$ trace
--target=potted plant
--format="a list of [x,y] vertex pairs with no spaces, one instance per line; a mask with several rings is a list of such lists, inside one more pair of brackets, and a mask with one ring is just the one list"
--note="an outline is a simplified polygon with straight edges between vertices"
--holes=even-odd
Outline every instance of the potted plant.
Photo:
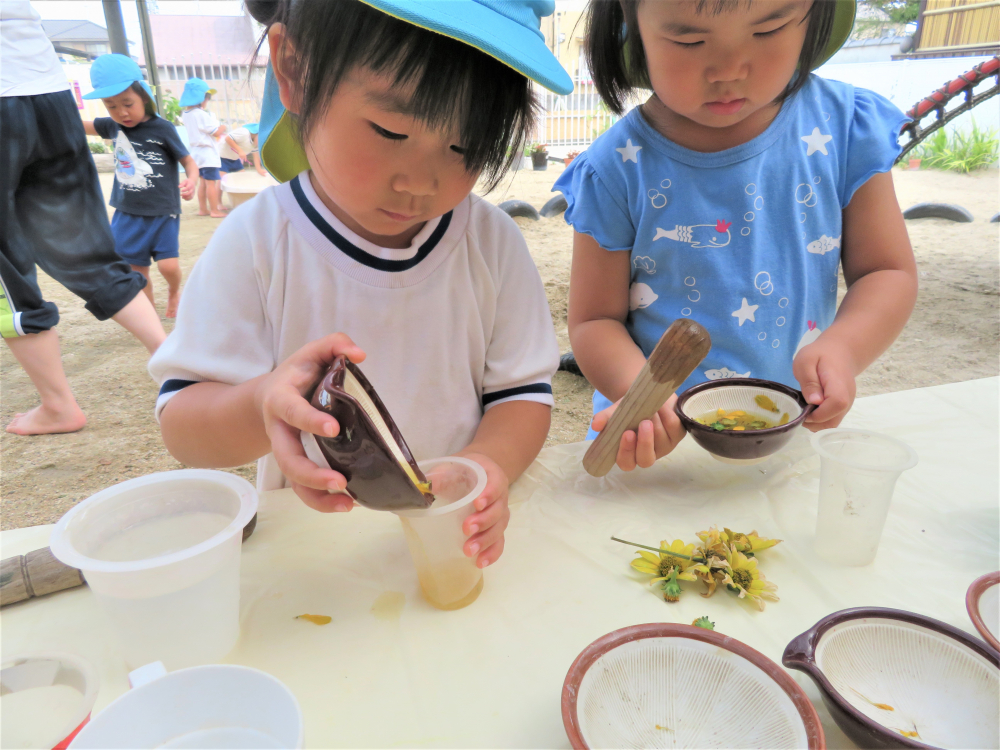
[[580,151],[570,151],[563,160],[564,161],[564,165],[568,166],[576,157],[580,155]]
[[547,144],[538,144],[537,143],[529,145],[533,169],[536,171],[543,171],[547,169],[548,157]]

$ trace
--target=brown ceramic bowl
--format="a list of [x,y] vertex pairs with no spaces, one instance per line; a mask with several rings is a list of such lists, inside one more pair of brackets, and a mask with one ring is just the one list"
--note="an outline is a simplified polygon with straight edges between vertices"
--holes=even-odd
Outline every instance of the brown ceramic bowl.
[[974,626],[986,642],[996,650],[1000,651],[1000,641],[998,641],[997,623],[998,597],[1000,597],[1000,571],[986,574],[978,578],[972,583],[967,591],[966,600],[966,607]]
[[876,607],[864,607],[839,611],[827,617],[789,643],[781,661],[787,668],[803,671],[814,680],[836,724],[861,748],[975,748],[1000,747],[1000,655],[977,639],[945,623],[910,612]]
[[[774,381],[750,378],[733,378],[705,382],[691,387],[679,396],[675,405],[675,412],[688,432],[700,446],[718,458],[731,461],[749,461],[761,459],[778,451],[790,440],[795,429],[800,426],[815,407],[806,402],[801,392]],[[739,409],[772,421],[778,421],[784,413],[790,416],[786,424],[766,429],[739,431],[728,430],[718,431],[696,420],[709,412],[715,412],[719,407],[728,410]],[[768,396],[780,410],[776,413],[771,413],[756,404],[753,398],[758,395]]]
[[823,732],[816,711],[804,692],[786,671],[762,654],[728,636],[697,627],[670,623],[648,623],[616,630],[591,643],[572,664],[564,682],[561,705],[565,729],[573,748],[623,747],[662,748],[826,748]]

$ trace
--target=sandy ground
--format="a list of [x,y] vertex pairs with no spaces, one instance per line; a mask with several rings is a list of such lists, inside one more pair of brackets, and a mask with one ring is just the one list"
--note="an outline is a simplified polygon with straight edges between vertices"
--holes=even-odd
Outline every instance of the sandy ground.
[[[145,370],[145,349],[113,322],[99,323],[83,309],[82,302],[40,272],[43,294],[59,305],[62,317],[59,327],[66,370],[78,400],[89,419],[86,429],[74,434],[24,438],[0,432],[0,525],[5,529],[54,522],[73,505],[98,490],[125,479],[182,466],[164,450],[152,412],[157,390]],[[921,293],[914,314],[899,341],[857,381],[860,396],[998,375],[1000,350],[998,227],[986,221],[1000,209],[1000,173],[993,169],[969,176],[934,171],[894,172],[901,207],[931,200],[960,204],[971,211],[977,220],[969,225],[929,219],[906,222],[920,269]],[[560,216],[536,221],[517,219],[545,284],[561,348],[567,351],[566,310],[572,232]],[[558,372],[554,382],[556,402],[549,444],[582,440],[589,419],[591,390],[585,379]],[[0,420],[5,426],[15,412],[27,410],[37,403],[33,387],[5,347],[0,347]],[[563,166],[552,164],[546,172],[517,171],[487,198],[495,202],[517,198],[541,208]],[[181,263],[186,277],[220,220],[195,216],[196,204],[185,204],[181,227]],[[154,270],[153,277],[158,310],[162,313],[166,286]],[[250,465],[232,470],[253,481],[256,467]],[[106,195],[110,192],[111,175],[101,175]]]

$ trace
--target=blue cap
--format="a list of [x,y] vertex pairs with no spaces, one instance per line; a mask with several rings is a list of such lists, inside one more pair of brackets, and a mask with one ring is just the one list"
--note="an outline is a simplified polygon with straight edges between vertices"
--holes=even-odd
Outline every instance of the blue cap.
[[[546,45],[541,29],[541,20],[555,11],[555,0],[360,0],[365,4],[400,20],[470,45],[514,69],[552,91],[568,95],[573,89],[572,80]],[[262,160],[272,175],[281,181],[287,181],[309,166],[296,136],[294,119],[289,118],[280,100],[277,83],[269,64],[267,71],[260,123],[261,131],[260,139]]]
[[130,57],[119,54],[107,54],[97,57],[93,62],[90,70],[91,84],[94,90],[87,94],[83,95],[82,99],[102,99],[115,96],[123,92],[134,83],[140,83],[155,105],[155,96],[144,80],[142,72],[138,64]]
[[248,123],[242,127],[250,133],[253,134],[258,134],[259,127],[259,123]]
[[209,87],[209,85],[201,78],[194,77],[187,80],[184,87],[183,92],[179,101],[179,106],[184,107],[195,106],[201,104],[209,93],[213,94],[217,91]]

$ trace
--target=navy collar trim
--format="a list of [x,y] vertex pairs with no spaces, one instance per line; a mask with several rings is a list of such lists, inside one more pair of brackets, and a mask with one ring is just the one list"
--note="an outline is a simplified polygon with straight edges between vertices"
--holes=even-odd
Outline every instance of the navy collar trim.
[[450,224],[453,212],[442,215],[438,225],[430,236],[420,247],[413,257],[403,260],[391,260],[376,257],[359,248],[336,231],[319,213],[307,198],[299,182],[301,177],[297,176],[289,182],[292,192],[301,210],[329,241],[345,254],[358,263],[376,270],[388,272],[402,272],[413,268],[429,255],[444,235]]

